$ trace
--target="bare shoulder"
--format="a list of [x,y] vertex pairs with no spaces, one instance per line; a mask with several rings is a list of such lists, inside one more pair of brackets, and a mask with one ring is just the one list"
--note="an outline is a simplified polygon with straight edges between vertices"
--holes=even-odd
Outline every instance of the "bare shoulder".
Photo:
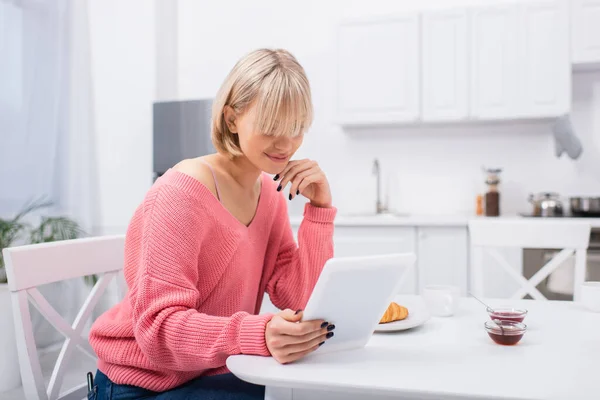
[[183,160],[174,166],[173,170],[183,173],[192,177],[197,180],[205,186],[216,196],[216,188],[213,176],[211,171],[209,167],[199,158],[195,158],[193,159],[189,159]]

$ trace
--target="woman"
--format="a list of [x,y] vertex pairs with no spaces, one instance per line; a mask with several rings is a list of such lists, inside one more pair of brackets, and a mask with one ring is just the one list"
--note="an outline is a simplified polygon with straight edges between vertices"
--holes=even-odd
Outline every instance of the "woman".
[[[243,382],[228,372],[225,363],[228,356],[238,354],[272,356],[281,363],[293,362],[315,350],[334,334],[334,326],[324,321],[301,321],[304,307],[326,261],[333,256],[332,234],[335,215],[328,180],[316,162],[308,160],[290,160],[302,142],[313,115],[309,82],[302,67],[288,51],[261,49],[248,54],[235,65],[218,92],[213,106],[212,139],[218,153],[180,162],[156,181],[133,216],[126,235],[124,272],[129,290],[124,300],[101,316],[92,327],[90,342],[99,357],[95,385],[89,397],[99,399],[180,399],[187,398],[216,399],[263,399],[265,388]],[[299,246],[295,244],[287,212],[286,198],[279,194],[282,190],[290,201],[300,194],[309,199],[298,235]],[[282,313],[258,315],[265,291]],[[267,174],[275,174],[274,181]]]

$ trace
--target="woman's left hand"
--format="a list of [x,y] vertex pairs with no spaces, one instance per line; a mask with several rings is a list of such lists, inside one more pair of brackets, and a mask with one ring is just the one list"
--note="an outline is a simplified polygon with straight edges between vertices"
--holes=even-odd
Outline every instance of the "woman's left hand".
[[281,191],[287,184],[291,182],[290,193],[288,197],[291,201],[297,195],[301,193],[304,197],[308,198],[313,206],[326,208],[332,206],[332,198],[328,180],[316,161],[306,159],[304,160],[298,160],[290,161],[283,171],[276,175],[273,180],[280,181],[277,191]]

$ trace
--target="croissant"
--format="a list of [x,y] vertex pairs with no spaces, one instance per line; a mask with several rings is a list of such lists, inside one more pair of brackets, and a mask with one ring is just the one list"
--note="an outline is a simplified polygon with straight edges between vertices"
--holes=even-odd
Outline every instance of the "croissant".
[[387,323],[402,320],[408,317],[408,308],[401,306],[394,302],[392,302],[388,307],[386,311],[382,317],[379,323]]

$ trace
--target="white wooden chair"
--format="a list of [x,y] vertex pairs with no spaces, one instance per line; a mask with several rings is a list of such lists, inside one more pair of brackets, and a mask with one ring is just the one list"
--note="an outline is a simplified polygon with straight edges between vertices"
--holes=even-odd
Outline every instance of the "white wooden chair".
[[[471,274],[470,291],[479,296],[483,296],[483,281],[484,269],[483,260],[484,252],[488,253],[501,268],[521,286],[511,298],[520,299],[529,294],[535,300],[548,300],[536,287],[571,256],[575,253],[574,282],[574,300],[578,301],[580,297],[580,288],[585,279],[586,267],[586,257],[591,228],[590,224],[584,221],[545,219],[477,219],[469,222],[470,247],[471,251]],[[499,248],[563,249],[528,280],[513,268],[499,252]]]
[[[28,400],[82,399],[87,397],[86,371],[81,371],[82,383],[59,394],[70,358],[76,348],[95,360],[96,355],[86,338],[82,337],[82,331],[95,306],[113,278],[117,277],[120,298],[125,292],[124,280],[118,278],[122,275],[124,259],[124,236],[111,236],[79,239],[9,248],[3,250],[12,302],[20,369],[24,392]],[[36,288],[41,285],[96,274],[99,279],[79,311],[73,323],[64,320]],[[30,315],[29,302],[60,332],[66,337],[57,359],[47,389],[35,341]]]

